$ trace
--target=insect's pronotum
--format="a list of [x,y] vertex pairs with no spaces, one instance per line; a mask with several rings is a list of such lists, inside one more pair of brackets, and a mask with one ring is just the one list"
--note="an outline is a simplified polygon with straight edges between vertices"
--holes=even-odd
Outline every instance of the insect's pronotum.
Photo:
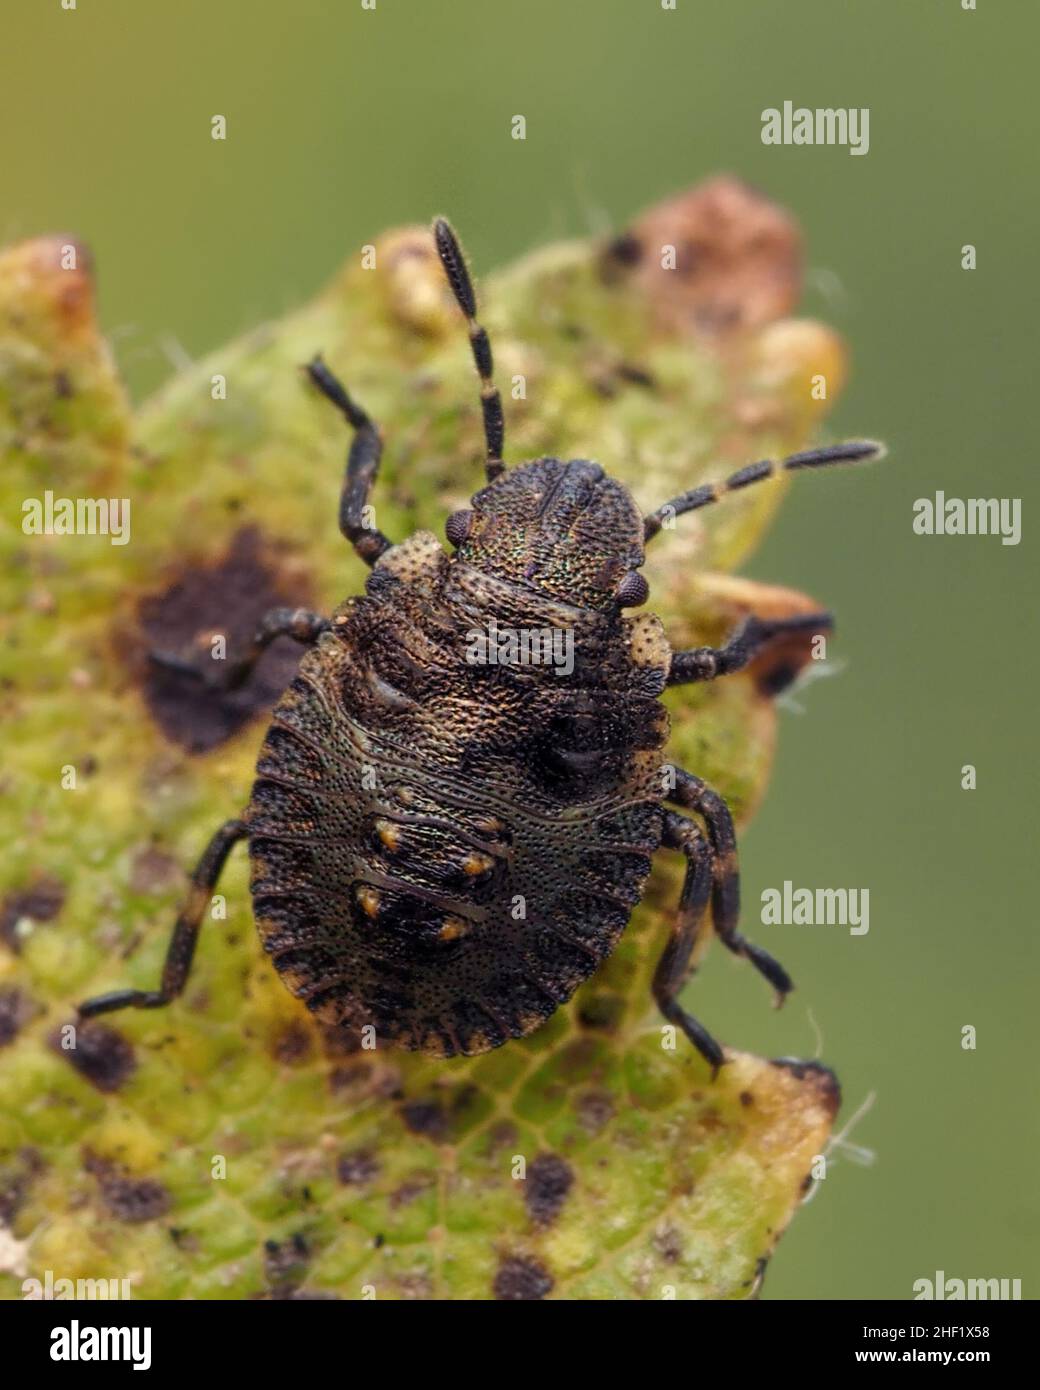
[[[782,998],[793,986],[782,966],[738,931],[738,874],[733,823],[725,801],[692,772],[662,766],[668,719],[659,698],[667,686],[714,679],[740,670],[778,638],[825,630],[831,619],[820,613],[777,621],[748,620],[722,647],[673,651],[656,616],[624,614],[647,600],[643,550],[667,518],[689,512],[778,472],[867,459],[880,453],[875,442],[850,442],[748,465],[720,483],[697,486],[643,517],[627,489],[593,461],[541,458],[506,469],[502,407],[492,379],[492,356],[462,252],[447,221],[433,228],[440,259],[467,326],[481,387],[488,484],[445,523],[452,554],[427,530],[398,543],[364,524],[382,450],[379,430],[318,357],[307,368],[311,383],[339,409],[353,431],[339,508],[339,527],[371,570],[364,596],[347,599],[331,616],[278,608],[262,619],[251,646],[223,666],[222,685],[240,685],[270,641],[287,634],[309,648],[271,717],[247,810],[218,829],[193,872],[190,894],[175,924],[158,989],[123,989],[84,1002],[80,1015],[166,1005],[184,990],[205,911],[231,847],[242,838],[249,842],[254,913],[263,945],[287,985],[322,1021],[351,1030],[373,1025],[377,1040],[442,1056],[484,1052],[540,1027],[610,953],[638,903],[658,847],[678,850],[688,865],[677,912],[652,982],[657,1005],[716,1070],[725,1061],[721,1046],[677,1000],[708,917],[726,948],[749,959]],[[555,653],[565,637],[568,662],[515,657]],[[179,656],[156,654],[167,665],[199,672]],[[519,633],[544,639],[509,646]]]

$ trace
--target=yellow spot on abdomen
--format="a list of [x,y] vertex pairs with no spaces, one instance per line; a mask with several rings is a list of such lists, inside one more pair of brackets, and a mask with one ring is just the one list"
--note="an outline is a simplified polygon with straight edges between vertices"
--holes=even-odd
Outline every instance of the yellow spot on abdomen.
[[385,847],[395,853],[399,848],[401,843],[401,828],[395,822],[379,817],[375,822],[375,827],[379,838]]
[[445,919],[438,933],[438,939],[442,941],[449,941],[454,940],[466,934],[469,930],[469,923],[457,916],[449,915]]
[[381,904],[381,895],[378,890],[367,885],[360,885],[356,891],[357,900],[362,909],[368,917],[373,919],[377,917]]

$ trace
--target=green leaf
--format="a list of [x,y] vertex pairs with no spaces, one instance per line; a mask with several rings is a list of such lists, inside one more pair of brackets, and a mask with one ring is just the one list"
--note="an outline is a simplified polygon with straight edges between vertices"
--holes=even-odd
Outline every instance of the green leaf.
[[[361,269],[360,253],[314,302],[193,364],[133,415],[93,316],[93,281],[84,248],[48,238],[0,254],[0,443],[3,449],[4,884],[0,897],[0,1294],[20,1298],[24,1277],[129,1279],[135,1298],[286,1296],[501,1298],[745,1298],[800,1200],[813,1158],[824,1150],[839,1098],[833,1076],[815,1064],[776,1064],[734,1051],[716,1083],[684,1038],[668,1049],[648,987],[677,899],[681,867],[666,852],[616,954],[540,1032],[480,1058],[438,1062],[406,1053],[353,1051],[318,1030],[264,960],[252,926],[244,855],[234,855],[220,885],[228,916],[205,926],[187,993],[169,1009],[80,1026],[73,1049],[61,1045],[77,1000],[118,985],[154,986],[190,866],[216,825],[246,804],[267,710],[293,663],[275,651],[237,697],[187,695],[147,664],[149,645],[174,646],[215,628],[235,639],[275,600],[307,601],[327,609],[363,585],[363,572],[334,521],[346,440],[341,420],[306,384],[299,367],[319,350],[383,428],[388,446],[375,498],[380,527],[394,538],[441,521],[480,484],[480,410],[465,333],[441,281],[428,232],[409,228],[378,239],[375,270]],[[840,344],[826,328],[785,318],[797,290],[797,237],[789,218],[733,181],[719,180],[649,213],[621,243],[554,245],[481,283],[506,409],[509,458],[558,453],[600,458],[648,507],[752,458],[799,446],[814,422],[810,377],[827,373],[833,399],[843,369]],[[712,639],[751,605],[809,602],[703,573],[735,564],[754,544],[784,492],[782,483],[755,488],[659,537],[648,570],[656,607],[677,643]],[[669,697],[675,734],[668,756],[711,780],[744,820],[766,785],[774,735],[774,710],[751,674]],[[130,538],[24,534],[23,502],[55,498],[130,498]],[[703,251],[696,268],[660,269],[660,246],[692,241]]]

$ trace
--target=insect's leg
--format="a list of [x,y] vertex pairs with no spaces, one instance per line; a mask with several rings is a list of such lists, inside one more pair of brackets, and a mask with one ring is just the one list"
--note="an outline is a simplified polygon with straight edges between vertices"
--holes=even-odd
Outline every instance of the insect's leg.
[[244,820],[232,819],[223,824],[208,844],[193,872],[188,897],[176,921],[166,954],[159,989],[151,991],[125,989],[98,996],[83,1002],[77,1010],[82,1019],[128,1007],[151,1008],[164,1006],[181,994],[187,981],[203,916],[231,848],[248,834]]
[[704,647],[674,652],[666,684],[677,685],[710,680],[742,670],[768,647],[790,636],[829,633],[833,627],[833,615],[822,611],[780,619],[765,620],[751,616],[731,635],[723,648]]
[[260,621],[249,645],[232,660],[210,660],[208,666],[200,667],[198,660],[173,653],[149,651],[149,659],[156,665],[203,681],[208,688],[225,691],[237,689],[249,678],[264,650],[277,638],[287,636],[304,645],[313,644],[330,626],[330,619],[308,610],[280,607],[268,611]]
[[500,395],[493,381],[493,358],[488,335],[476,318],[476,297],[463,253],[453,230],[445,219],[437,218],[433,227],[436,247],[453,294],[467,321],[472,353],[481,384],[481,399],[486,445],[485,472],[490,483],[506,469],[502,457],[504,441],[504,420]]
[[739,875],[735,832],[730,811],[722,797],[699,778],[681,769],[675,768],[676,785],[668,800],[686,809],[695,811],[703,818],[711,846],[713,863],[712,911],[715,933],[730,951],[749,960],[774,988],[778,1006],[793,988],[793,983],[785,970],[768,952],[745,939],[738,929],[739,913]]
[[349,451],[339,507],[339,526],[345,537],[350,541],[359,557],[371,566],[393,543],[379,530],[366,524],[364,513],[378,469],[382,451],[382,441],[378,429],[365,412],[351,398],[344,387],[318,356],[305,367],[310,380],[341,412],[355,432]]
[[678,994],[694,969],[691,959],[705,922],[708,903],[712,887],[712,854],[709,846],[695,824],[674,812],[666,810],[662,843],[667,847],[681,850],[688,862],[678,910],[670,938],[657,964],[652,983],[652,991],[656,1002],[664,1017],[680,1028],[709,1064],[715,1076],[725,1060],[721,1047],[695,1018],[683,1009],[678,1001]]

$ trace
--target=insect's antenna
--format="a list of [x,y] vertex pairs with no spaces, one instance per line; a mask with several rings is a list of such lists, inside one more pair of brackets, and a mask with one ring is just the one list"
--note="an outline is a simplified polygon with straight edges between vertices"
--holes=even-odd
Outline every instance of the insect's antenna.
[[649,540],[659,532],[666,519],[715,503],[728,494],[783,472],[879,458],[885,454],[885,446],[875,441],[850,441],[793,454],[777,462],[770,460],[749,464],[719,483],[701,485],[674,498],[644,518],[645,539]]
[[437,249],[446,275],[456,300],[467,320],[472,352],[481,383],[481,401],[487,450],[485,468],[489,483],[505,470],[502,454],[504,439],[504,420],[500,395],[493,381],[493,359],[488,335],[476,318],[476,299],[472,283],[460,245],[450,224],[442,217],[434,220],[433,228]]

